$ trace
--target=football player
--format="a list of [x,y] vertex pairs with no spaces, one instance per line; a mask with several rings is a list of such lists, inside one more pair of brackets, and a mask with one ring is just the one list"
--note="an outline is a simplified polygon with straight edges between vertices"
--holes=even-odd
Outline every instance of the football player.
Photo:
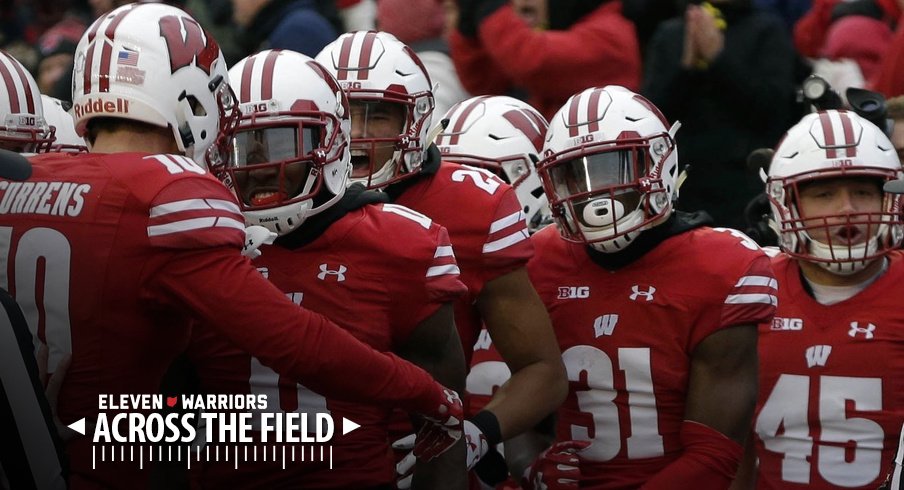
[[[23,310],[33,336],[49,346],[49,371],[71,352],[71,364],[59,395],[58,416],[66,425],[98,413],[98,394],[157,393],[164,371],[190,338],[189,321],[196,317],[216,327],[220,333],[270,367],[327,396],[362,402],[398,405],[430,417],[437,447],[420,446],[427,456],[452,445],[460,432],[460,403],[454,393],[438,384],[425,371],[392,355],[379,354],[319,314],[297,307],[240,255],[245,235],[242,215],[233,195],[198,162],[234,128],[239,116],[221,50],[192,17],[177,8],[161,4],[137,3],[120,7],[96,20],[83,36],[77,49],[73,88],[76,131],[85,138],[92,153],[40,155],[32,158],[33,176],[26,182],[0,181],[1,287],[8,287]],[[67,443],[72,488],[143,486],[148,474],[133,463],[107,462],[92,470],[91,437],[75,437]]]
[[[452,315],[452,302],[467,290],[458,279],[458,269],[446,230],[420,213],[386,201],[385,195],[354,186],[345,191],[350,171],[350,115],[347,99],[332,75],[307,56],[287,50],[270,50],[249,56],[230,69],[230,84],[238,95],[243,116],[220,165],[211,168],[235,193],[247,224],[263,226],[279,236],[274,246],[264,246],[255,264],[273,284],[306,307],[325,314],[356,337],[381,351],[392,351],[425,368],[443,384],[462,391],[466,367]],[[267,394],[268,411],[305,412],[312,421],[316,412],[330,412],[334,421],[346,417],[362,427],[330,442],[330,462],[295,463],[284,468],[281,461],[247,462],[236,469],[231,461],[204,463],[200,485],[210,488],[382,488],[394,483],[393,462],[388,444],[389,407],[339,401],[283,377],[235,347],[208,325],[194,329],[190,355],[205,392]],[[427,476],[416,470],[414,484],[423,488],[463,488],[466,480],[463,466],[439,462],[426,464],[448,471]],[[447,451],[440,459],[464,460],[464,444],[456,451]],[[309,451],[312,445],[287,445],[287,452]],[[262,444],[255,434],[260,450],[270,450],[272,444]]]
[[[580,473],[566,476],[534,470],[528,486],[540,488],[672,488],[677,484],[709,489],[727,488],[736,472],[751,419],[756,393],[756,324],[772,319],[776,301],[775,283],[766,255],[748,238],[736,230],[707,228],[709,217],[703,213],[688,214],[673,209],[677,194],[678,156],[674,136],[679,124],[671,125],[651,102],[621,86],[588,89],[572,96],[551,120],[538,170],[556,223],[531,236],[536,252],[527,269],[551,316],[570,382],[569,396],[558,412],[555,445],[545,456],[565,460],[576,452]],[[544,457],[535,464],[549,467]]]
[[83,139],[76,134],[74,123],[72,116],[69,112],[67,107],[64,107],[64,102],[59,99],[42,94],[41,97],[43,104],[45,119],[48,125],[54,128],[55,139],[49,151],[77,153],[87,152],[87,148]]
[[49,151],[54,139],[54,130],[45,121],[43,102],[35,80],[20,62],[4,51],[0,51],[0,77],[4,82],[0,91],[0,148],[20,153],[40,153]]
[[472,467],[489,448],[533,426],[561,403],[566,387],[562,363],[546,313],[527,277],[525,265],[532,254],[523,210],[513,189],[492,172],[444,161],[429,135],[434,106],[432,82],[414,51],[386,32],[361,31],[342,35],[318,54],[317,60],[334,74],[348,95],[352,113],[352,180],[385,192],[393,202],[421,212],[448,229],[468,294],[455,304],[455,319],[467,357],[484,323],[513,374],[482,411],[472,415],[465,431],[470,441],[468,465]]
[[904,255],[898,250],[904,231],[901,196],[884,192],[883,183],[902,177],[901,163],[891,142],[879,128],[853,112],[830,110],[807,115],[788,131],[777,148],[769,168],[766,188],[781,252],[771,259],[779,287],[779,302],[774,320],[759,327],[760,376],[753,444],[757,460],[755,488],[876,489],[893,463],[904,413],[904,393],[899,382],[904,374],[904,315],[900,307],[898,292],[904,279]]

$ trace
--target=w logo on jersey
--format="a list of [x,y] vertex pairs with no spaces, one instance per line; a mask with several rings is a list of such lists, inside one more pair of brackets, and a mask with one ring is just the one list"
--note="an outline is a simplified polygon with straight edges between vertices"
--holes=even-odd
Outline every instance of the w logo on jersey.
[[638,298],[644,298],[646,302],[651,302],[654,298],[653,296],[656,290],[656,288],[652,286],[648,286],[648,289],[645,291],[641,290],[639,285],[633,285],[631,289],[632,289],[632,293],[629,298],[633,301],[638,301]]
[[874,332],[876,327],[873,323],[868,323],[866,327],[860,327],[858,322],[855,321],[850,323],[851,330],[847,333],[853,338],[857,338],[857,334],[863,334],[865,339],[869,340],[874,338]]
[[831,345],[816,345],[806,348],[805,355],[807,361],[808,367],[812,368],[816,366],[825,366],[832,349]]
[[604,335],[608,336],[612,335],[619,319],[619,314],[606,314],[596,318],[594,322],[594,332],[596,339]]
[[317,276],[319,280],[325,280],[329,276],[336,276],[337,282],[342,282],[346,280],[345,274],[347,267],[343,265],[339,265],[337,270],[331,270],[328,268],[328,264],[324,263],[319,265],[320,271]]

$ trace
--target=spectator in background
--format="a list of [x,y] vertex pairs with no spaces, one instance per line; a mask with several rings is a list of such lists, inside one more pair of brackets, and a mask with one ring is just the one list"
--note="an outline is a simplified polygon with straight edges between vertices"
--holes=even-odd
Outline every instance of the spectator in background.
[[774,146],[784,129],[790,125],[793,111],[795,54],[788,34],[780,19],[769,13],[755,11],[748,0],[717,1],[708,6],[688,5],[684,18],[676,18],[662,24],[652,39],[645,63],[645,77],[641,91],[670,118],[682,121],[684,129],[678,136],[683,161],[693,168],[681,192],[681,206],[686,209],[705,209],[713,216],[715,225],[744,229],[743,209],[747,202],[763,189],[759,178],[745,166],[746,158],[753,149]]
[[434,92],[435,102],[434,114],[442,115],[455,104],[471,96],[463,87],[449,53],[449,47],[446,36],[447,3],[442,0],[380,0],[377,9],[377,20],[380,30],[391,33],[416,52],[427,70],[431,80],[439,86]]
[[829,29],[834,22],[843,17],[851,15],[862,15],[881,20],[891,25],[900,17],[901,11],[896,0],[856,0],[852,1],[832,0],[814,0],[812,7],[794,26],[794,46],[800,54],[808,57],[815,58],[820,56],[825,45]]
[[[339,11],[346,32],[350,32],[360,30],[376,30],[377,6],[376,0],[336,0],[336,5]],[[405,9],[397,11],[400,13]]]
[[516,88],[526,91],[530,103],[546,117],[550,117],[572,94],[596,85],[617,84],[636,89],[640,81],[641,59],[634,27],[621,13],[621,2],[617,0],[555,0],[555,8],[550,8],[550,0],[461,0],[456,31],[451,36],[452,57],[465,89],[474,94],[509,94]]
[[[871,86],[878,75],[883,57],[891,41],[892,31],[887,23],[867,16],[859,15],[850,15],[841,18],[832,23],[828,31],[821,53],[826,58],[834,60],[843,59],[853,60],[858,66],[867,85]],[[833,86],[839,93],[843,93],[844,87]]]
[[74,17],[67,17],[49,30],[39,39],[38,46],[40,57],[36,73],[36,79],[40,92],[62,100],[71,100],[71,79],[76,48],[79,40],[86,27],[80,20]]
[[302,53],[312,57],[317,55],[321,49],[338,36],[336,28],[318,7],[319,3],[315,0],[232,0],[233,19],[240,29],[239,45],[246,55],[266,49],[287,49]]
[[904,94],[904,22],[899,21],[898,26],[890,43],[888,48],[885,52],[881,67],[872,86],[874,90],[878,91],[887,97],[893,97]]
[[887,113],[887,117],[893,121],[893,131],[890,138],[895,148],[900,159],[904,162],[904,96],[896,96],[886,101]]

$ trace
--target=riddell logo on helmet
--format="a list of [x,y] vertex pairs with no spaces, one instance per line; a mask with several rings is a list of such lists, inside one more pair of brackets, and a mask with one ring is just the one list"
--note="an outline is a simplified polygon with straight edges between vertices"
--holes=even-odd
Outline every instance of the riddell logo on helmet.
[[88,99],[84,104],[74,104],[74,111],[77,118],[80,118],[88,114],[114,113],[125,114],[129,113],[129,101],[122,98],[117,98],[115,102],[111,101],[106,101],[99,99]]

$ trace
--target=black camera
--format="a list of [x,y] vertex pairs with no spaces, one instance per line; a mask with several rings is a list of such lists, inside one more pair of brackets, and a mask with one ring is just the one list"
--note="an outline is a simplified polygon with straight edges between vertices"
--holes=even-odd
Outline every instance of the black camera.
[[[854,112],[873,123],[883,131],[887,136],[891,137],[892,131],[892,121],[887,118],[886,102],[884,96],[880,93],[859,88],[850,87],[845,92],[848,105]],[[844,105],[840,96],[829,84],[826,80],[816,75],[811,75],[802,82],[799,94],[802,99],[808,101],[817,110],[843,109]]]

